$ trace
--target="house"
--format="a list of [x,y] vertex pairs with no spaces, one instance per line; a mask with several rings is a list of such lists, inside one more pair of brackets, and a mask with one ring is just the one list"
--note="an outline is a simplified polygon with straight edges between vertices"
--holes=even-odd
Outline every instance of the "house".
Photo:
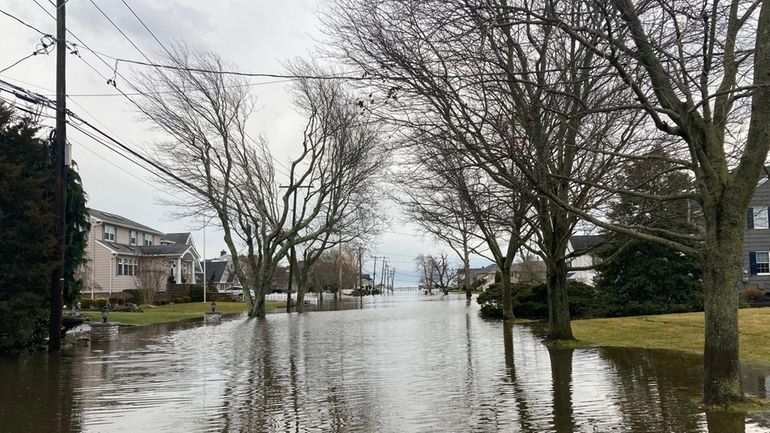
[[759,182],[753,197],[750,202],[747,214],[747,223],[743,238],[743,273],[739,288],[759,288],[770,294],[770,182],[765,175]]
[[[164,273],[168,282],[195,283],[200,257],[193,243],[191,233],[164,233],[128,218],[115,214],[94,209],[88,209],[89,218],[91,225],[86,248],[87,261],[82,270],[84,281],[83,294],[92,297],[107,297],[128,289],[141,288],[143,271],[153,266],[168,270]],[[165,284],[158,284],[157,290],[165,290]]]
[[[596,248],[604,242],[605,238],[601,235],[575,235],[570,237],[567,252],[568,255],[576,252],[579,254],[570,261],[570,267],[583,268],[599,265],[600,261]],[[597,271],[593,269],[572,270],[568,275],[568,279],[584,283],[593,286],[598,275]]]
[[222,251],[219,258],[209,259],[200,262],[200,268],[201,272],[195,277],[202,282],[205,280],[208,290],[214,289],[219,292],[223,291],[230,287],[237,286],[241,286],[235,273],[231,256],[224,251]]
[[360,280],[362,288],[366,290],[370,290],[373,286],[373,282],[370,274],[366,273],[368,274],[360,274]]

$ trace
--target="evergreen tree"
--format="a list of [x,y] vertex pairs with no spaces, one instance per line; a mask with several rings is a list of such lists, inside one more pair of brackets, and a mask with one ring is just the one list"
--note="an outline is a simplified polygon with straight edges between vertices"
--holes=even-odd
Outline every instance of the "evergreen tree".
[[51,168],[50,151],[45,141],[37,138],[38,128],[31,119],[16,117],[12,110],[6,106],[0,105],[0,238],[4,240],[0,244],[0,352],[19,349],[44,339],[47,331],[46,323],[50,294],[49,290],[54,263],[53,253],[55,244],[52,194],[53,174]]
[[65,304],[76,302],[79,297],[83,282],[77,277],[77,272],[86,262],[86,253],[87,237],[91,227],[86,204],[86,197],[79,174],[76,169],[77,165],[73,162],[68,172],[67,183],[66,225],[66,236],[64,274],[65,278],[64,293],[64,300]]
[[[598,253],[605,260],[599,269],[600,274],[596,288],[605,297],[609,315],[633,315],[700,310],[703,306],[701,264],[694,258],[662,245],[627,238],[617,234],[608,247]],[[610,219],[623,224],[647,227],[651,229],[697,232],[700,228],[698,223],[700,216],[696,206],[684,200],[661,201],[637,195],[626,195],[611,206]],[[647,158],[638,160],[628,166],[622,182],[624,187],[649,196],[661,196],[684,192],[692,188],[691,179],[684,173],[678,170],[660,147],[647,154]]]
[[[53,189],[55,172],[52,152],[48,142],[39,138],[39,128],[33,118],[18,117],[10,107],[0,104],[0,240],[0,302],[0,353],[22,349],[29,345],[42,342],[46,337],[51,284],[55,261],[55,215]],[[77,298],[82,284],[76,277],[76,271],[84,263],[86,236],[90,227],[81,180],[73,165],[69,172],[67,187],[67,217],[65,279],[65,302],[71,303]]]

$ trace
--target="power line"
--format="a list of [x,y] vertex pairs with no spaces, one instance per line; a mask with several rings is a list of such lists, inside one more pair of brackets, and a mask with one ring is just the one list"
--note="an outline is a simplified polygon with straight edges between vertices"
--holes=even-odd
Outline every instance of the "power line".
[[4,14],[10,18],[15,20],[21,24],[35,31],[41,35],[41,36],[45,36],[54,37],[50,34],[42,31],[30,24],[21,19],[16,16],[9,13],[1,9],[0,8],[0,13]]
[[100,155],[83,144],[71,139],[67,140],[76,145],[109,164],[128,175],[134,178],[156,190],[164,193],[169,194],[168,192],[145,180],[106,158]]
[[105,17],[108,21],[138,52],[149,62],[151,61],[149,57],[137,46],[129,36],[125,34],[121,28],[96,4],[94,0],[89,0],[92,5]]
[[147,31],[164,50],[169,56],[173,57],[169,50],[166,47],[152,31],[145,23],[136,13],[129,5],[125,0],[121,0],[122,2],[142,25]]
[[50,35],[45,35],[41,37],[40,42],[34,51],[11,64],[0,71],[2,73],[10,69],[28,59],[39,54],[48,54],[52,51],[51,47],[55,46],[55,39]]

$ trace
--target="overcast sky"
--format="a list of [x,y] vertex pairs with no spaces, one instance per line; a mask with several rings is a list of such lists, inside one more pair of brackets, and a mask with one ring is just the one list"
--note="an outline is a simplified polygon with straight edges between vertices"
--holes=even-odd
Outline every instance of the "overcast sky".
[[[291,58],[316,56],[314,48],[322,39],[317,14],[326,3],[300,0],[264,1],[233,1],[125,0],[162,42],[183,42],[196,49],[213,51],[242,71],[275,73],[283,72],[282,63]],[[200,228],[201,222],[172,220],[170,210],[158,202],[169,194],[161,189],[150,173],[126,160],[70,127],[68,135],[73,145],[72,154],[79,167],[90,207],[124,216],[165,232],[193,231],[196,247],[203,254],[203,232]],[[92,122],[123,142],[137,149],[147,148],[158,136],[147,124],[139,121],[131,103],[105,82],[99,73],[109,78],[115,76],[112,65],[106,65],[89,52],[81,48],[80,57],[69,55],[67,61],[67,91],[71,96],[68,108]],[[259,109],[251,120],[249,133],[266,137],[275,156],[285,162],[297,151],[304,121],[291,104],[286,83],[271,83],[276,79],[252,79],[254,93],[258,98]],[[413,259],[418,254],[435,254],[446,249],[424,236],[415,226],[404,222],[397,210],[388,209],[394,215],[393,224],[372,249],[371,255],[385,256],[396,270],[396,286],[415,286],[418,280]],[[67,27],[93,50],[115,57],[142,59],[141,55],[110,23],[89,0],[69,0],[67,4]],[[33,56],[2,73],[0,77],[21,86],[52,97],[55,86],[55,54]],[[40,42],[40,34],[4,15],[0,15],[0,70],[33,51]],[[123,3],[117,0],[93,0],[142,51],[152,58],[158,58],[162,49]],[[0,8],[46,33],[55,34],[55,22],[32,0],[4,0]],[[210,227],[206,232],[206,257],[214,257],[225,247],[221,232]],[[46,0],[36,0],[50,13],[55,15],[55,8]],[[129,79],[131,70],[122,63],[117,70]],[[127,93],[131,91],[118,76],[115,84]],[[372,261],[369,257],[365,272],[371,272]],[[487,264],[481,259],[474,264]]]

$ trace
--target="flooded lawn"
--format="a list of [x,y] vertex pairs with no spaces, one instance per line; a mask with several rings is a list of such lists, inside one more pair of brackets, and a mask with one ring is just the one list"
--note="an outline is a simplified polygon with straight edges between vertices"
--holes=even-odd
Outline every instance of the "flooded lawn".
[[[270,314],[265,321],[237,318],[212,327],[193,324],[160,325],[124,331],[118,343],[70,348],[55,359],[41,354],[0,361],[0,432],[221,432],[262,431],[375,432],[640,432],[714,433],[770,432],[770,414],[704,413],[699,406],[702,372],[700,357],[669,352],[621,349],[548,350],[529,326],[486,321],[479,318],[477,303],[466,304],[462,297],[427,297],[415,293],[366,299],[362,309],[311,312],[303,315]],[[748,366],[744,368],[746,392],[766,398],[770,368]]]

